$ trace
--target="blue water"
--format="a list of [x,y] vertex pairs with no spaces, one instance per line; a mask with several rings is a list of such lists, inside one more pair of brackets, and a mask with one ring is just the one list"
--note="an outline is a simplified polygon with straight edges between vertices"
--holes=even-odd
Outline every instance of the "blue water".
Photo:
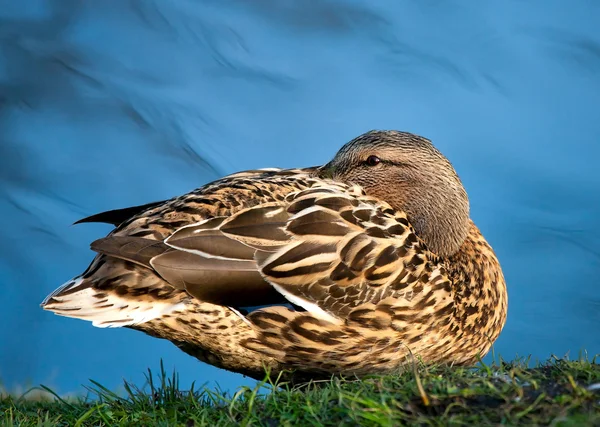
[[96,329],[86,322],[57,317],[37,306],[51,290],[85,269],[93,256],[87,245],[110,230],[106,225],[69,225],[76,220],[99,211],[145,203],[184,193],[226,173],[250,168],[307,166],[326,162],[345,141],[372,128],[393,128],[426,135],[452,160],[470,194],[473,218],[494,247],[502,263],[509,288],[509,319],[494,351],[507,359],[526,354],[542,360],[553,354],[600,353],[600,175],[597,161],[600,151],[600,3],[593,1],[500,2],[294,1],[149,1],[61,2],[0,0],[0,380],[8,387],[44,383],[62,393],[80,393],[90,377],[115,390],[124,378],[142,384],[145,369],[158,368],[161,357],[167,370],[178,369],[184,387],[194,381],[227,389],[254,382],[198,362],[169,344],[134,331]]

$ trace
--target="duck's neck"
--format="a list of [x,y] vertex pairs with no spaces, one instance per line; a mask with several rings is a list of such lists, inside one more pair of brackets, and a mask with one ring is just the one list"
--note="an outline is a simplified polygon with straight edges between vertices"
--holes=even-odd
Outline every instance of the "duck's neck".
[[479,349],[482,357],[486,354],[492,344],[498,337],[506,321],[507,309],[507,292],[504,278],[501,268],[494,252],[474,223],[470,220],[470,230],[464,242],[457,253],[445,258],[449,278],[452,284],[456,310],[455,317],[460,332],[465,340],[464,345]]

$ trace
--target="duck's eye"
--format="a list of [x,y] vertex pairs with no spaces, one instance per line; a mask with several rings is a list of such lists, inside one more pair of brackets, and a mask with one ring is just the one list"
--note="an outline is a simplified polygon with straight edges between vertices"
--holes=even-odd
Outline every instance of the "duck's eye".
[[374,155],[371,155],[366,159],[365,164],[369,166],[374,166],[378,165],[381,161],[380,158]]

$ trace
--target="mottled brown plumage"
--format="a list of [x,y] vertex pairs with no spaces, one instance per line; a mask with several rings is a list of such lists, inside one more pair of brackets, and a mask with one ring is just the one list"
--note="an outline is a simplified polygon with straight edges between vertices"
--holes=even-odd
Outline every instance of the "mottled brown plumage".
[[265,369],[295,381],[341,374],[391,373],[414,355],[427,363],[442,362],[468,365],[487,353],[501,331],[506,318],[507,298],[503,274],[493,251],[469,217],[468,197],[450,162],[424,138],[397,131],[371,131],[346,144],[330,163],[318,168],[286,170],[273,169],[241,172],[214,182],[182,196],[162,202],[103,213],[80,221],[107,222],[117,226],[108,236],[91,243],[98,254],[86,271],[48,296],[41,306],[61,315],[89,320],[99,327],[129,327],[169,340],[192,356],[219,367],[262,379]]

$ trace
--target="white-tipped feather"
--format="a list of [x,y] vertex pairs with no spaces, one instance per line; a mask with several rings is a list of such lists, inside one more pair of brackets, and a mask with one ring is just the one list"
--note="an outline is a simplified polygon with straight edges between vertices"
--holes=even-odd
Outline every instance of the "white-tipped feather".
[[227,307],[243,321],[248,325],[250,326],[254,326],[252,324],[241,312],[236,309],[232,307]]
[[[209,218],[204,220],[191,224],[183,226],[177,229],[177,230],[164,240],[165,244],[170,247],[177,250],[190,253],[206,258],[230,261],[230,260],[235,261],[239,259],[234,258],[215,255],[202,251],[179,246],[175,243],[170,242],[172,237],[178,232],[185,229],[200,226],[215,218]],[[194,234],[198,234],[207,231],[203,229],[193,231]],[[151,259],[150,263],[153,267],[152,260]]]
[[270,282],[273,287],[287,299],[291,303],[301,307],[316,317],[323,320],[336,324],[341,324],[342,322],[340,319],[327,312],[320,307],[316,304],[294,295],[287,291],[282,287],[274,283]]
[[[205,258],[229,261],[240,261],[236,258],[226,257],[215,255],[202,251],[185,247],[179,246],[175,244],[171,244],[167,238],[164,242],[166,245],[172,248],[183,252],[187,252]],[[155,267],[153,263],[154,259],[150,259],[150,266]]]
[[76,278],[60,287],[52,294],[46,298],[42,304],[43,308],[53,312],[58,315],[91,321],[93,325],[100,328],[129,326],[143,323],[178,310],[185,310],[185,302],[174,303],[166,301],[139,301],[123,298],[114,293],[105,293],[90,287],[86,287],[76,292],[60,296],[61,291],[80,285],[84,279]]

